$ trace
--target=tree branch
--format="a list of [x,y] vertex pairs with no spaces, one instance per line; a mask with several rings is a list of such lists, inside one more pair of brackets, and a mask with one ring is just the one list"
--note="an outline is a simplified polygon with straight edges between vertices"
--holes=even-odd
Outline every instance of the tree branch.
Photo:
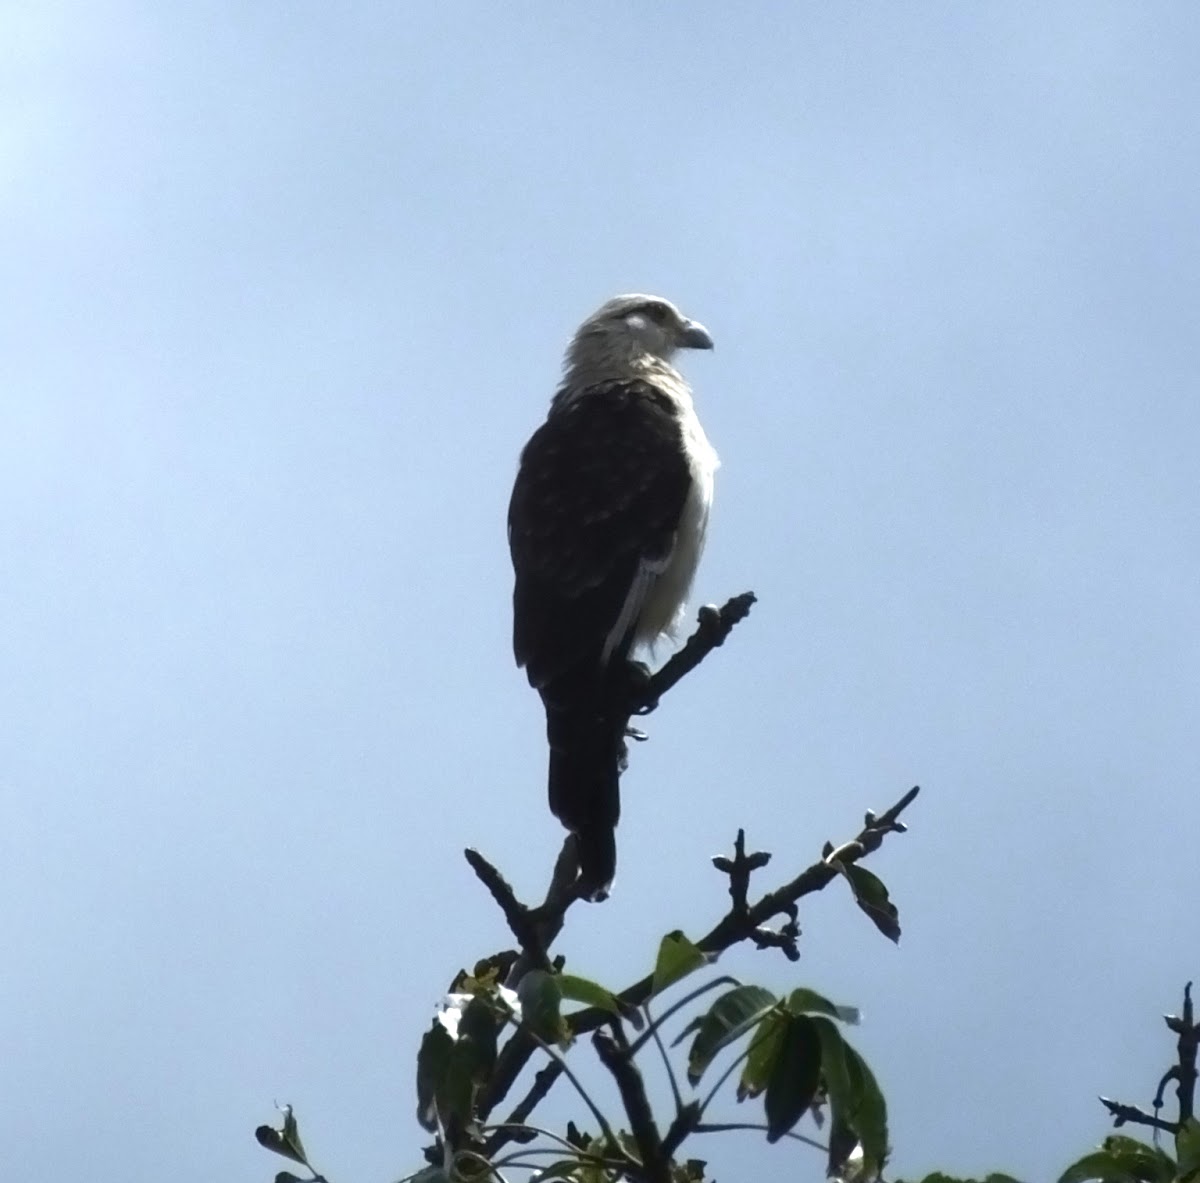
[[546,944],[536,923],[533,911],[517,899],[513,889],[496,867],[479,852],[471,847],[464,850],[464,856],[474,872],[487,889],[503,913],[509,928],[520,947],[522,954],[536,959],[539,968],[549,968]]
[[[1127,1123],[1147,1126],[1176,1135],[1195,1114],[1195,1094],[1197,1079],[1197,1059],[1200,1048],[1200,1023],[1196,1023],[1191,993],[1192,981],[1185,984],[1182,1015],[1164,1015],[1164,1020],[1169,1029],[1177,1035],[1177,1061],[1164,1074],[1158,1084],[1153,1101],[1154,1114],[1147,1113],[1138,1107],[1114,1101],[1104,1097],[1099,1098],[1114,1120],[1114,1126],[1119,1127]],[[1157,1116],[1163,1106],[1166,1089],[1173,1080],[1176,1084],[1178,1107],[1178,1120],[1170,1121]]]
[[914,786],[879,818],[869,811],[866,815],[863,828],[855,839],[836,848],[827,844],[822,857],[787,884],[763,896],[756,904],[741,912],[735,906],[698,944],[703,952],[718,952],[743,939],[753,938],[761,925],[779,914],[793,915],[792,909],[801,898],[821,890],[839,874],[838,866],[856,863],[879,848],[887,834],[906,832],[907,828],[898,818],[919,794],[919,786]]
[[1173,1134],[1177,1133],[1178,1129],[1177,1123],[1165,1120],[1145,1112],[1138,1107],[1121,1103],[1102,1096],[1099,1099],[1114,1119],[1114,1127],[1119,1127],[1127,1123],[1142,1125]]
[[622,1099],[632,1135],[637,1145],[641,1162],[641,1176],[649,1183],[671,1183],[669,1165],[653,1115],[641,1074],[629,1053],[629,1044],[624,1040],[619,1023],[612,1023],[612,1034],[600,1028],[593,1033],[592,1043],[602,1064],[612,1075]]
[[[562,1066],[556,1061],[551,1060],[535,1076],[533,1084],[524,1098],[517,1104],[503,1123],[504,1127],[522,1127],[536,1107],[544,1098],[562,1074]],[[511,1141],[523,1142],[529,1139],[518,1129],[502,1128],[495,1131],[486,1142],[484,1152],[487,1158],[492,1159],[501,1147]]]
[[[899,817],[918,794],[914,787],[878,819],[868,811],[860,835],[836,849],[827,843],[820,859],[787,884],[749,903],[750,874],[768,865],[769,852],[746,852],[744,831],[738,831],[733,858],[713,859],[717,868],[729,876],[730,910],[698,944],[702,951],[715,954],[745,939],[761,947],[780,947],[791,960],[798,958],[797,900],[825,888],[843,866],[858,861],[879,848],[887,834],[906,831]],[[476,851],[466,851],[470,864],[498,904],[522,951],[508,977],[512,986],[532,967],[549,968],[548,949],[563,927],[566,910],[577,897],[573,888],[578,868],[573,834],[564,841],[544,903],[535,909],[523,905],[495,867]],[[627,1043],[622,1052],[620,1026],[617,1039],[600,1031],[613,1017],[607,1011],[587,1007],[567,1017],[574,1035],[594,1032],[595,1050],[618,1084],[649,1181],[668,1180],[670,1157],[697,1120],[685,1105],[669,1131],[672,1153],[667,1153],[652,1118],[640,1076]],[[698,628],[675,655],[631,691],[629,715],[650,713],[670,690],[726,640],[733,628],[749,614],[756,597],[750,592],[731,598],[720,609],[707,605],[699,611]],[[540,1043],[520,1027],[501,1049],[490,1078],[478,1100],[477,1114],[483,1122],[507,1095]],[[541,1070],[505,1125],[520,1126],[545,1096],[565,1069],[557,1060]],[[623,990],[618,999],[632,1009],[643,1005],[651,995],[652,975]],[[489,1156],[514,1137],[512,1130],[495,1130],[487,1145]],[[766,922],[783,913],[788,919],[777,933],[764,927]],[[628,734],[642,738],[633,728]]]
[[698,611],[698,627],[682,648],[671,657],[652,677],[632,705],[631,714],[646,714],[655,709],[663,696],[696,667],[715,649],[723,645],[734,627],[748,616],[756,599],[755,593],[748,591],[732,597],[719,609],[712,605],[705,605]]
[[1197,1082],[1197,1060],[1200,1049],[1200,1025],[1195,1021],[1193,1003],[1191,995],[1192,981],[1185,984],[1183,1012],[1181,1016],[1165,1016],[1168,1027],[1178,1035],[1177,1048],[1176,1092],[1179,1105],[1178,1119],[1180,1126],[1195,1116],[1195,1093]]
[[[905,832],[907,828],[898,818],[916,797],[920,788],[914,787],[882,815],[866,814],[863,828],[855,839],[835,849],[827,844],[822,858],[784,886],[763,896],[756,904],[742,908],[731,887],[731,910],[696,944],[705,953],[718,953],[743,940],[762,941],[762,924],[779,914],[791,915],[798,899],[821,890],[839,874],[836,865],[857,862],[878,849],[888,834]],[[538,1045],[519,1028],[499,1053],[492,1076],[480,1099],[479,1112],[481,1120],[485,1120],[495,1106],[506,1096]],[[593,1007],[582,1009],[567,1017],[573,1033],[578,1036],[597,1030],[611,1019],[610,1012]],[[652,975],[648,975],[617,995],[620,1002],[631,1007],[642,1006],[652,994]],[[746,860],[758,858],[752,853]]]

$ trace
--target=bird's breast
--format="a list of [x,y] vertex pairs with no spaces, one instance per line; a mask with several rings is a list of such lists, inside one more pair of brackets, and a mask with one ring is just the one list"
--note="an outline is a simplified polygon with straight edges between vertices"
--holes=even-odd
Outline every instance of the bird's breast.
[[685,393],[680,400],[680,431],[691,474],[691,485],[684,504],[671,553],[667,561],[649,589],[636,626],[636,642],[651,645],[665,634],[673,633],[683,611],[703,550],[714,485],[714,474],[720,462],[696,415],[690,395]]

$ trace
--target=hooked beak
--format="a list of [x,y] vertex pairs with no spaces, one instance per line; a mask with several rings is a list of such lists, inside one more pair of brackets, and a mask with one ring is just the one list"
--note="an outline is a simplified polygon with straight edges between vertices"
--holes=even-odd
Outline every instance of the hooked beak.
[[702,349],[712,349],[714,344],[709,332],[703,325],[694,321],[686,320],[678,337],[679,348]]

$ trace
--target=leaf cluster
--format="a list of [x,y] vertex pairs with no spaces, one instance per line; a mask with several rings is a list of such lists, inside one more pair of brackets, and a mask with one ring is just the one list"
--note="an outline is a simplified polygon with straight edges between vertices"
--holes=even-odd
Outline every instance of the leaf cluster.
[[[459,976],[443,1010],[424,1037],[419,1055],[418,1090],[423,1120],[440,1134],[430,1158],[454,1162],[462,1178],[471,1177],[462,1167],[487,1163],[496,1178],[503,1168],[534,1164],[528,1144],[546,1134],[532,1126],[508,1130],[506,1140],[526,1146],[506,1159],[488,1157],[488,1137],[500,1128],[480,1121],[476,1105],[503,1033],[534,1039],[553,1067],[568,1075],[591,1111],[597,1130],[587,1135],[572,1130],[559,1156],[533,1176],[539,1180],[571,1179],[586,1183],[658,1178],[683,1183],[704,1179],[703,1161],[679,1157],[679,1146],[690,1136],[752,1124],[773,1143],[789,1135],[805,1115],[813,1117],[815,1133],[828,1122],[829,1144],[802,1139],[833,1153],[830,1165],[838,1169],[854,1154],[860,1179],[877,1178],[887,1155],[887,1119],[884,1098],[864,1058],[842,1037],[842,1024],[857,1022],[858,1013],[804,987],[782,996],[725,975],[714,977],[672,1002],[656,1018],[649,1005],[715,960],[677,931],[661,939],[653,971],[651,997],[635,1009],[599,983],[560,972],[533,970],[522,979],[515,998],[490,975]],[[577,1040],[574,1015],[562,1010],[571,1001],[602,1009],[609,1021],[592,1036],[602,1063],[612,1072],[625,1103],[624,1121],[606,1117],[570,1070],[564,1055]],[[663,1132],[654,1125],[636,1064],[648,1049],[657,1049],[665,1062],[676,1100],[674,1118]],[[736,1101],[762,1100],[761,1123],[711,1123],[707,1116],[719,1090],[737,1072]],[[706,1095],[684,1099],[676,1082],[680,1074],[695,1091],[727,1048],[737,1052]],[[663,1036],[665,1026],[691,1011],[691,1016],[671,1046],[686,1045],[682,1074],[675,1072]]]

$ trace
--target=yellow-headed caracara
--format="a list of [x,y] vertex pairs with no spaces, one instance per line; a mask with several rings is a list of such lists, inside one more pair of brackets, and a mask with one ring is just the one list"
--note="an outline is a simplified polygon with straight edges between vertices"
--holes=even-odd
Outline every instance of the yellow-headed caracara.
[[679,349],[711,349],[709,332],[662,298],[625,294],[609,301],[580,325],[566,353],[563,379],[544,421],[523,450],[508,513],[509,542],[515,572],[513,644],[516,659],[544,701],[550,750],[549,797],[551,810],[577,837],[580,894],[590,899],[605,899],[615,873],[620,774],[628,714],[631,650],[671,633],[682,612],[702,550],[718,459],[697,418],[690,388],[671,362]]

